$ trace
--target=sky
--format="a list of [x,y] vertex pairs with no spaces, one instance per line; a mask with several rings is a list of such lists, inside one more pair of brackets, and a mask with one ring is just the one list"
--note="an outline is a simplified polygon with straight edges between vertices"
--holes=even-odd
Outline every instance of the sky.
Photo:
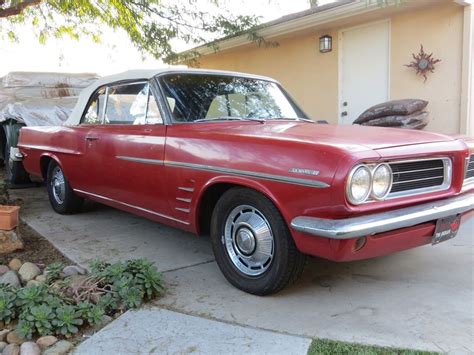
[[[50,39],[43,45],[39,44],[37,39],[32,33],[31,29],[26,25],[18,30],[19,44],[6,41],[0,42],[0,77],[11,71],[90,72],[106,75],[130,69],[164,67],[163,62],[149,57],[143,58],[131,43],[126,35],[122,31],[112,32],[104,27],[102,41],[99,45],[86,38],[81,38],[79,42],[66,38],[59,40]],[[254,14],[262,17],[262,22],[269,21],[287,14],[301,11],[309,8],[309,0],[224,0],[225,6],[235,14]],[[184,43],[176,50],[183,50],[188,49]],[[320,5],[332,0],[319,0]]]

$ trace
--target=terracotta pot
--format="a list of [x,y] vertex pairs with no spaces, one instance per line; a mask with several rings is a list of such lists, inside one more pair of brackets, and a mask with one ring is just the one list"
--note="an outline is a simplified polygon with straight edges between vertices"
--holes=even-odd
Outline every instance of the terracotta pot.
[[19,211],[20,207],[18,206],[8,206],[0,205],[0,230],[4,230],[8,231],[13,229],[17,227],[18,226],[19,216]]

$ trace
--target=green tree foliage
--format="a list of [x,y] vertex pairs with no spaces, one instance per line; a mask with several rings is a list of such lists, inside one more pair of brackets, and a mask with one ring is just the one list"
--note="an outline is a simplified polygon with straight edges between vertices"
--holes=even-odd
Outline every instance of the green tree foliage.
[[[157,58],[161,58],[168,62],[180,59],[172,47],[173,41],[182,41],[195,45],[221,38],[235,35],[255,27],[259,21],[256,16],[238,16],[225,11],[218,0],[184,0],[180,1],[164,0],[0,0],[0,37],[18,41],[17,31],[18,25],[32,25],[42,44],[50,37],[60,38],[66,36],[76,39],[87,35],[96,41],[100,41],[101,35],[100,29],[105,26],[115,29],[122,29],[127,33],[132,43],[143,53],[149,53]],[[186,54],[192,57],[195,53]],[[200,8],[211,9],[207,11]]]

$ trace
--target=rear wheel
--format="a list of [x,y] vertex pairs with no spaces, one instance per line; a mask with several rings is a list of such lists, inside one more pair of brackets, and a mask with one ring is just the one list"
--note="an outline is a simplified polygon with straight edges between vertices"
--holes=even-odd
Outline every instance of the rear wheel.
[[47,175],[47,186],[48,194],[51,205],[56,212],[60,214],[72,214],[79,211],[83,203],[83,199],[79,197],[75,194],[70,186],[68,181],[61,168],[55,161],[51,161],[48,168]]
[[254,294],[261,295],[276,293],[299,278],[303,270],[306,257],[297,250],[286,224],[278,210],[270,200],[256,191],[245,188],[233,188],[225,193],[217,203],[212,216],[211,227],[211,237],[216,260],[222,272],[229,282],[241,290]]

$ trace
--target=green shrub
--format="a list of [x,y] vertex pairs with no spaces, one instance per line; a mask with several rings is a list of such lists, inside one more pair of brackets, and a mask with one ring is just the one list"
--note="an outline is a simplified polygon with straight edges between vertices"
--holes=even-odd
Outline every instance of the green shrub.
[[16,294],[14,289],[6,285],[2,285],[0,289],[0,321],[2,321],[6,324],[9,324],[15,316],[16,312],[15,303],[16,298]]
[[30,309],[26,311],[26,314],[20,317],[20,321],[23,320],[31,325],[33,329],[36,329],[37,333],[42,336],[52,334],[53,328],[52,321],[54,320],[55,316],[53,309],[49,305],[43,304],[38,306],[34,306]]
[[127,270],[132,273],[136,283],[143,291],[148,299],[150,299],[156,296],[160,296],[163,290],[161,275],[157,270],[153,263],[147,260],[141,259],[133,260],[127,261]]
[[50,284],[57,280],[61,278],[62,271],[65,266],[62,262],[56,262],[51,264],[45,269],[46,277],[46,281],[49,285]]
[[144,299],[150,299],[160,296],[164,289],[161,275],[157,270],[153,263],[144,259],[136,259],[112,264],[96,261],[91,264],[91,279],[98,281],[103,288],[109,287],[112,292],[110,296],[103,302],[102,306],[105,310],[111,308],[120,309],[136,308],[141,305]]
[[139,307],[144,301],[160,296],[164,290],[161,275],[153,264],[146,260],[139,259],[111,264],[101,261],[91,262],[91,273],[79,284],[71,285],[71,278],[62,279],[62,270],[64,265],[60,263],[51,264],[46,269],[47,279],[46,283],[29,287],[15,288],[8,286],[0,285],[0,320],[7,324],[18,319],[16,330],[24,337],[28,339],[35,335],[59,335],[67,337],[78,332],[81,326],[87,324],[92,326],[100,323],[105,315],[112,316],[117,313],[130,309]]
[[78,304],[78,310],[80,313],[82,318],[86,320],[87,321],[89,325],[95,325],[100,323],[102,319],[105,314],[105,312],[104,308],[100,305],[96,305],[88,301],[86,301]]
[[32,322],[29,322],[23,319],[20,319],[18,324],[16,328],[16,331],[23,337],[27,339],[31,339],[34,331],[34,326]]
[[23,309],[31,308],[44,302],[45,298],[47,295],[47,287],[43,283],[39,285],[35,285],[30,287],[26,287],[19,289],[16,299],[16,305]]
[[80,312],[77,309],[77,307],[70,305],[60,307],[56,311],[56,316],[52,323],[57,331],[62,335],[68,337],[78,332],[79,330],[77,326],[83,325],[83,320],[80,318],[81,316]]

